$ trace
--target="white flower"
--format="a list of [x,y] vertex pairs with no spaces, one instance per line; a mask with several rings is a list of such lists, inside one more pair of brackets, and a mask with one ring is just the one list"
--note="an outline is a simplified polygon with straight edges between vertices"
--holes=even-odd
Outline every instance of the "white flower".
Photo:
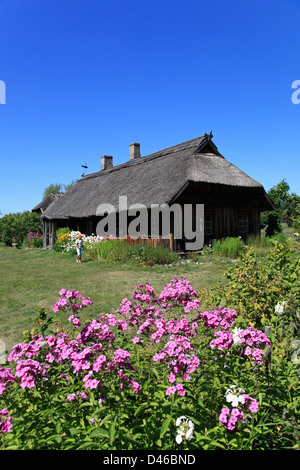
[[283,314],[284,311],[287,304],[287,303],[288,302],[284,301],[281,303],[278,302],[275,307],[275,313],[279,314],[279,315]]
[[178,428],[177,432],[176,441],[179,445],[185,437],[186,440],[191,440],[193,436],[194,425],[193,422],[184,416],[182,416],[176,419],[176,425]]
[[239,388],[235,385],[233,385],[226,391],[224,396],[225,396],[227,402],[232,404],[231,405],[235,408],[236,407],[238,407],[239,403],[244,404],[245,400],[245,398],[241,395],[246,392],[243,389]]
[[232,332],[233,336],[234,345],[239,345],[240,343],[240,338],[239,333],[244,330],[241,329],[236,327]]

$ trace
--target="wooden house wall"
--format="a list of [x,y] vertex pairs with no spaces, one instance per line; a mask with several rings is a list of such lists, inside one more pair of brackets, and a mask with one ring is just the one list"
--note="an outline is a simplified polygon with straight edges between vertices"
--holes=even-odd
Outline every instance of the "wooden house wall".
[[[206,241],[214,238],[218,239],[228,237],[245,236],[249,234],[260,234],[260,195],[255,188],[241,188],[227,187],[219,185],[195,183],[191,182],[187,187],[174,202],[182,204],[204,204],[204,216],[213,215],[213,233],[209,234],[205,234]],[[249,227],[248,233],[240,233],[238,230],[238,219],[241,214],[248,215]]]

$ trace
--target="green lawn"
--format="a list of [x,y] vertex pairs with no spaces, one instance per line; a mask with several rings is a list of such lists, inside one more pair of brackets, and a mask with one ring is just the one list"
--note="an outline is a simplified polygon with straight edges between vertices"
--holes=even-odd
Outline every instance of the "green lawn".
[[39,309],[44,308],[51,313],[53,306],[59,297],[58,291],[62,288],[78,290],[82,295],[91,297],[95,305],[95,315],[101,313],[113,313],[124,297],[130,297],[133,290],[138,284],[150,283],[158,294],[172,278],[183,275],[187,277],[197,291],[200,287],[208,287],[217,281],[224,280],[224,271],[232,264],[232,260],[205,261],[200,264],[193,263],[169,267],[157,265],[153,267],[127,263],[92,260],[83,260],[83,264],[76,264],[75,258],[52,251],[38,250],[29,250],[0,246],[1,287],[0,326],[0,340],[4,341],[8,350],[16,343],[22,341],[22,331],[31,329],[34,325],[33,321],[38,315]]

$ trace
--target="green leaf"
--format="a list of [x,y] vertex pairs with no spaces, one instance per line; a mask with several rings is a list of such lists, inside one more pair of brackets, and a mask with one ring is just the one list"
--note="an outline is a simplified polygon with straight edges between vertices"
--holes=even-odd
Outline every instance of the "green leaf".
[[147,408],[148,404],[149,403],[143,403],[135,410],[134,415],[135,416],[137,416],[140,412],[146,408]]
[[104,437],[108,438],[109,437],[109,433],[108,430],[101,428],[93,430],[90,434],[90,437]]
[[115,424],[114,422],[110,424],[109,429],[109,444],[112,445],[114,441],[116,429],[115,431]]
[[167,417],[163,422],[160,430],[160,438],[162,438],[168,430],[169,428],[170,423],[172,419],[172,417],[171,416]]
[[78,428],[70,427],[69,430],[71,434],[72,435],[76,434],[80,432],[80,429]]
[[83,448],[90,447],[92,445],[92,441],[87,441],[89,442],[86,442],[80,445],[77,449],[78,450],[85,449]]

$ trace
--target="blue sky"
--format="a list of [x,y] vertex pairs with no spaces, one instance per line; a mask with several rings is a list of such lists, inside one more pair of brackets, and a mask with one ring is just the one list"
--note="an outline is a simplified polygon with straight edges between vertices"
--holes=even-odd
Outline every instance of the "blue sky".
[[[207,1],[149,0],[0,0],[0,78],[6,86],[6,104],[0,104],[0,161],[1,165],[0,210],[2,214],[32,209],[42,198],[44,189],[52,183],[67,184],[80,177],[83,171],[89,173],[99,171],[101,154],[113,155],[114,165],[128,161],[130,142],[140,142],[142,156],[213,131],[213,140],[225,158],[264,185],[267,191],[285,177],[292,191],[300,195],[300,105],[292,103],[292,82],[300,79],[300,0],[213,0]],[[80,166],[87,163],[88,171]]]

